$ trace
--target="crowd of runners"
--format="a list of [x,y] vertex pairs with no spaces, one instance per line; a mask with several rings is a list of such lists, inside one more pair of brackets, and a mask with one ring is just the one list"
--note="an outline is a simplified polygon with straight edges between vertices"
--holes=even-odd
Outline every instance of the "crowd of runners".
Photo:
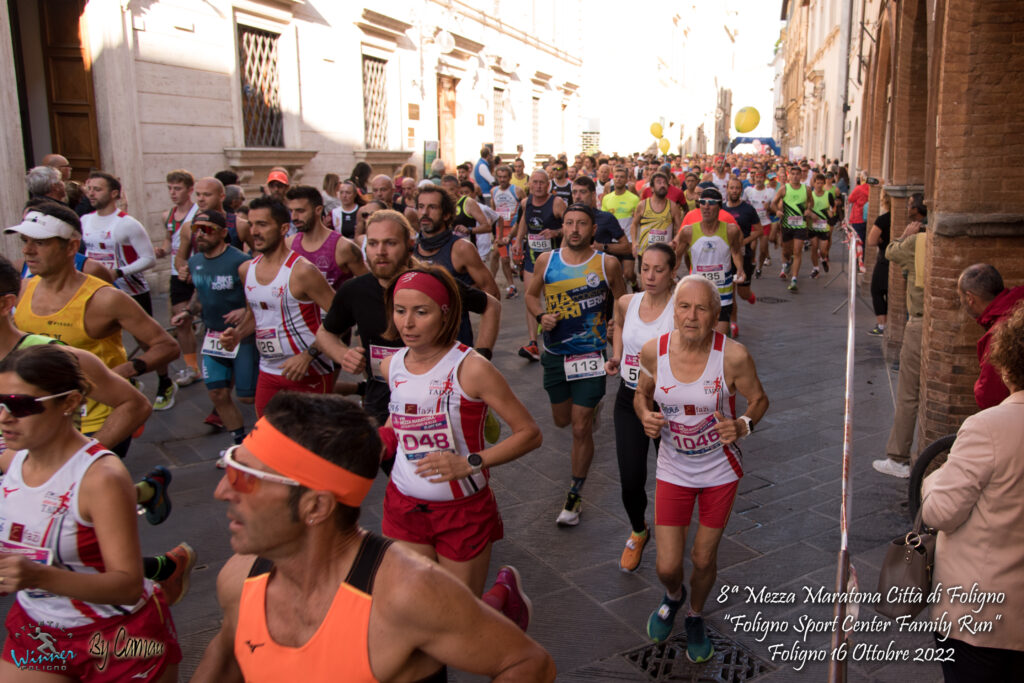
[[[445,665],[506,680],[552,680],[555,667],[546,652],[526,635],[532,609],[518,570],[504,565],[487,587],[492,544],[504,536],[502,519],[488,480],[543,442],[535,417],[490,360],[496,351],[521,355],[524,369],[537,362],[555,427],[572,429],[564,505],[551,512],[552,523],[572,528],[585,519],[585,489],[603,406],[610,402],[623,505],[631,527],[618,563],[622,571],[636,571],[653,533],[665,596],[645,625],[653,641],[665,641],[683,609],[689,659],[704,663],[714,654],[701,612],[716,577],[716,554],[743,472],[741,445],[769,409],[751,354],[739,342],[739,308],[755,304],[758,279],[778,276],[796,293],[828,269],[851,187],[846,169],[825,160],[788,163],[770,155],[557,157],[528,173],[522,158],[503,163],[486,149],[451,175],[437,162],[423,180],[410,165],[396,178],[359,163],[347,180],[328,173],[322,188],[292,183],[286,168],[274,168],[250,202],[231,170],[198,179],[185,169],[167,172],[168,205],[157,247],[125,201],[116,175],[94,170],[79,188],[70,182],[68,160],[53,154],[28,173],[29,200],[21,223],[5,230],[21,238],[21,264],[0,258],[0,419],[4,481],[0,510],[0,592],[17,592],[0,667],[4,680],[27,680],[31,669],[91,680],[176,680],[181,654],[168,608],[185,595],[196,554],[187,543],[140,562],[136,507],[155,525],[169,516],[171,472],[160,466],[133,484],[123,463],[152,411],[173,410],[178,387],[202,380],[209,395],[208,424],[231,433],[234,445],[220,454],[216,498],[226,502],[233,553],[217,580],[224,625],[208,646],[193,681],[319,679],[336,661],[346,661],[352,680],[445,680]],[[360,507],[379,469],[387,479],[381,538],[358,527]],[[169,320],[155,321],[147,271],[169,264]],[[96,658],[95,639],[127,641],[131,656]],[[653,439],[657,458],[654,514],[647,513],[648,449]],[[695,504],[698,516],[688,593],[682,565]],[[520,338],[498,338],[501,315],[525,315]],[[152,405],[139,390],[154,372],[157,395]],[[248,425],[239,404],[253,404],[258,421]],[[128,353],[123,332],[139,347]]]

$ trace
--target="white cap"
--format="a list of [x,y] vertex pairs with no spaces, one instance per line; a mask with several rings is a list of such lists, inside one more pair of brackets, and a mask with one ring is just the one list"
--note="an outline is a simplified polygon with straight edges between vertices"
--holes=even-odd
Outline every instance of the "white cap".
[[21,224],[4,229],[4,234],[19,233],[34,239],[46,239],[56,237],[70,239],[78,233],[73,226],[56,217],[44,214],[38,211],[29,211],[24,217]]

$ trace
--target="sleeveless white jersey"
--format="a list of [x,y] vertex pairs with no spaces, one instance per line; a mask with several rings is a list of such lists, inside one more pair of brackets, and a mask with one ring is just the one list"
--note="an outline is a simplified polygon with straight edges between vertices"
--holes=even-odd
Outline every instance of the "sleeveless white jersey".
[[505,190],[501,189],[500,186],[495,185],[491,191],[491,196],[495,206],[495,210],[504,220],[506,225],[510,225],[516,213],[519,202],[516,192],[516,185],[511,185]]
[[659,405],[666,422],[662,429],[657,465],[656,478],[679,486],[701,488],[716,486],[730,483],[742,477],[741,453],[736,444],[726,445],[721,443],[716,430],[714,412],[718,409],[726,418],[735,419],[735,396],[729,393],[724,376],[724,348],[727,338],[716,331],[703,373],[694,383],[681,383],[672,373],[669,359],[670,333],[659,337],[656,384],[653,399]]
[[728,226],[724,221],[720,221],[716,230],[712,235],[705,234],[700,223],[693,224],[689,253],[691,264],[691,274],[699,275],[714,283],[720,295],[721,306],[725,307],[733,303],[734,293],[731,250],[728,240]]
[[[260,284],[256,278],[256,266],[264,256],[260,253],[251,261],[246,275],[245,288],[246,299],[254,315],[256,325],[255,338],[260,358],[259,365],[260,371],[276,375],[284,374],[281,367],[286,360],[301,353],[312,345],[321,323],[321,311],[314,301],[299,301],[291,294],[289,282],[293,266],[303,257],[291,251],[273,280],[267,285]],[[323,375],[332,370],[318,357],[310,363],[308,372]]]
[[[106,216],[101,216],[94,212],[81,216],[82,236],[86,256],[113,271],[124,268],[140,258],[139,252],[131,242],[130,235],[142,235],[148,240],[144,227],[136,219],[122,211],[118,210]],[[115,286],[132,296],[138,295],[149,291],[149,285],[142,272],[135,272],[115,280]]]
[[631,297],[624,320],[622,334],[623,355],[620,370],[624,382],[629,389],[636,390],[639,377],[639,354],[644,344],[650,340],[672,331],[674,327],[673,302],[674,297],[669,299],[660,315],[652,322],[644,322],[639,315],[640,304],[647,293],[643,292]]
[[744,189],[742,198],[750,204],[757,212],[761,225],[770,225],[771,219],[767,210],[768,207],[774,199],[776,191],[766,186],[763,190],[757,190],[753,185]]
[[467,397],[458,380],[458,369],[472,348],[457,342],[448,353],[428,372],[415,375],[407,369],[404,362],[408,349],[404,348],[393,355],[390,362],[388,384],[391,392],[389,410],[398,441],[398,448],[390,481],[405,495],[427,501],[447,501],[466,497],[487,489],[489,473],[486,469],[476,476],[435,484],[415,473],[416,461],[433,451],[450,450],[464,457],[484,449],[484,425],[487,407],[485,402]]
[[[22,468],[29,451],[23,450],[16,453],[2,483],[0,503],[0,540],[47,549],[52,553],[52,565],[82,574],[98,574],[105,570],[93,524],[83,521],[79,511],[79,491],[82,480],[87,471],[100,457],[113,454],[94,439],[79,450],[45,483],[37,487],[28,487],[23,480]],[[17,592],[17,601],[33,621],[53,623],[68,628],[86,625],[110,617],[122,616],[138,610],[152,594],[152,582],[146,578],[142,598],[134,605],[113,605],[89,603],[40,590],[24,589]]]

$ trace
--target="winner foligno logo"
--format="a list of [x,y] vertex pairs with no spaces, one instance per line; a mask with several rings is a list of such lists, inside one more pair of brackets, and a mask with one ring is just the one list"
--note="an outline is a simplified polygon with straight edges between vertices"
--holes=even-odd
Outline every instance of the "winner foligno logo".
[[[30,624],[23,626],[12,634],[17,646],[12,648],[10,654],[14,664],[20,669],[49,672],[64,672],[68,670],[70,662],[78,655],[70,648],[72,636],[55,624],[43,624]],[[48,630],[43,630],[44,625]]]

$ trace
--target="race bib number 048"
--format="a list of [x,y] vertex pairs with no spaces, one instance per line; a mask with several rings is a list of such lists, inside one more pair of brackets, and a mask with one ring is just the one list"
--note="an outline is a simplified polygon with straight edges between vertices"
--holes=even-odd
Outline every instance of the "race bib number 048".
[[603,358],[600,352],[593,352],[592,353],[572,355],[564,358],[564,370],[567,381],[571,381],[606,375]]
[[392,425],[400,445],[408,460],[417,460],[432,452],[454,449],[454,440],[446,412],[421,415],[398,414],[391,415]]

